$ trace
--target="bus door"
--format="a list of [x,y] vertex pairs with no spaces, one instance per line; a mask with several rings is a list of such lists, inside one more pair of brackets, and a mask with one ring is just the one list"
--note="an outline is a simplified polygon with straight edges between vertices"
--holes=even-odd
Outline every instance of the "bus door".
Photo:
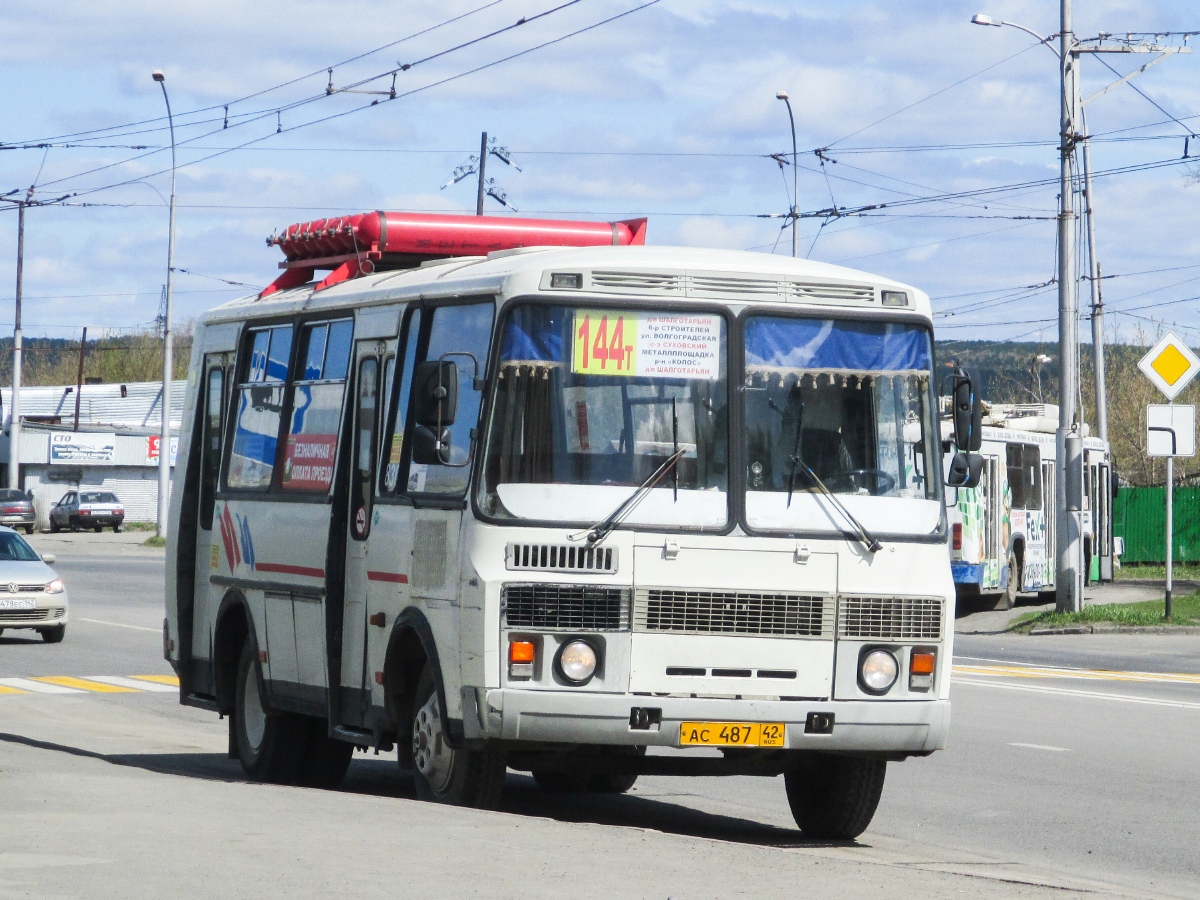
[[370,541],[374,516],[381,421],[388,381],[394,368],[396,340],[359,340],[354,357],[355,372],[353,402],[350,407],[350,452],[346,546],[344,568],[344,602],[341,636],[340,677],[337,682],[341,689],[338,716],[342,722],[357,726],[366,724],[369,706],[365,687],[367,633],[372,624],[368,610],[368,587],[372,574]]
[[232,375],[233,353],[212,353],[204,356],[202,389],[199,401],[202,411],[200,449],[200,473],[197,533],[195,545],[195,586],[193,614],[192,659],[211,660],[212,636],[212,619],[224,588],[211,583],[210,575],[219,571],[220,538],[213,534],[216,495],[224,444],[229,381]]
[[1111,468],[1106,462],[1098,466],[1098,481],[1096,495],[1096,522],[1097,550],[1100,562],[1100,581],[1113,581],[1111,490]]
[[[409,606],[415,606],[429,622],[442,660],[458,659],[459,538],[465,510],[469,509],[468,482],[478,433],[482,391],[476,387],[485,375],[495,305],[490,301],[452,302],[411,309],[405,318],[384,436],[379,497],[368,543],[368,621],[379,625],[367,628],[367,682],[374,706],[383,707],[382,668],[393,621]],[[409,414],[414,366],[425,360],[452,360],[458,372],[457,413],[449,428],[449,445],[438,463],[412,459],[413,432],[417,425]],[[445,672],[452,685],[458,681],[457,673]]]

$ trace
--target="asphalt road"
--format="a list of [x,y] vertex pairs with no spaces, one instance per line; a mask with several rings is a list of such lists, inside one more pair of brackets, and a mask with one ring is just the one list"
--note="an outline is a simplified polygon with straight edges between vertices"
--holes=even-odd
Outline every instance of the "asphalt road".
[[[0,897],[110,897],[276,895],[559,897],[564,893],[627,897],[829,896],[1022,897],[1200,895],[1200,857],[1193,844],[1200,831],[1200,757],[1200,637],[1102,635],[1038,638],[980,633],[959,635],[951,748],[926,759],[891,765],[880,811],[869,831],[854,845],[820,845],[801,841],[788,812],[781,779],[643,778],[626,797],[543,795],[526,776],[510,773],[502,812],[449,809],[419,803],[392,756],[357,755],[342,791],[324,791],[248,784],[225,754],[225,725],[210,714],[182,707],[161,678],[170,672],[161,657],[162,555],[139,551],[130,541],[82,544],[52,548],[71,594],[71,624],[64,644],[44,645],[32,632],[5,632],[0,645]],[[3,693],[12,678],[55,676],[62,693]],[[73,690],[70,677],[108,677],[109,693]],[[976,631],[969,616],[959,620],[960,631]]]

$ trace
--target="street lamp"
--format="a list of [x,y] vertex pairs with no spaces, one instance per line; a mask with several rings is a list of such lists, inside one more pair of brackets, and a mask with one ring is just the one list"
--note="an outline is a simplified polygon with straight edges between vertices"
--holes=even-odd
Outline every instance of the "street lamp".
[[171,471],[170,395],[173,372],[173,360],[171,327],[173,288],[173,263],[175,240],[176,149],[172,115],[163,72],[156,69],[152,74],[153,80],[160,85],[166,105],[170,132],[172,161],[168,252],[163,334],[164,341],[163,360],[163,374],[161,396],[161,421],[159,451],[158,507],[157,512],[157,533],[159,537],[166,537],[169,512],[169,498]]
[[1044,403],[1040,374],[1042,366],[1051,362],[1053,358],[1044,354],[1038,354],[1033,357],[1032,368],[1036,389],[1031,391],[1035,400],[1039,403]]
[[778,91],[776,97],[780,100],[784,101],[788,111],[793,149],[792,158],[794,181],[792,201],[790,216],[792,223],[792,254],[795,259],[798,255],[798,173],[796,136],[793,112],[790,104],[789,95],[784,91]]

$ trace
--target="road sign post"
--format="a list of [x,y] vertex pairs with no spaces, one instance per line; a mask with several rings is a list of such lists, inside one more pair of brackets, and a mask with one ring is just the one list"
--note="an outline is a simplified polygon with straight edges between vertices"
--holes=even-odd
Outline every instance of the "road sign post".
[[[1172,617],[1173,565],[1173,504],[1174,458],[1178,456],[1190,457],[1196,454],[1195,406],[1169,404],[1147,405],[1147,456],[1166,458],[1165,510],[1165,556],[1164,612],[1167,619]],[[1139,367],[1171,402],[1200,371],[1200,359],[1172,333],[1168,333],[1139,361]]]

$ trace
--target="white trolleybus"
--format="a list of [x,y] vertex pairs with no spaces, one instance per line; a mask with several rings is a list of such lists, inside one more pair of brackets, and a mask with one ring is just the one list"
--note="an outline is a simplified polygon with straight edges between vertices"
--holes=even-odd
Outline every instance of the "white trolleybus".
[[[1012,609],[1019,592],[1038,592],[1044,600],[1053,600],[1055,593],[1056,506],[1055,502],[1057,405],[1014,405],[985,403],[982,421],[982,473],[976,488],[964,488],[950,492],[951,564],[958,593],[963,599],[983,596],[994,600],[998,609]],[[1083,438],[1083,541],[1085,581],[1111,581],[1118,554],[1112,531],[1112,501],[1117,484],[1108,443],[1097,438]],[[943,426],[948,440],[953,428],[948,419]]]
[[793,817],[810,836],[849,839],[867,828],[879,800],[887,763],[942,749],[949,730],[953,603],[927,296],[911,287],[839,267],[760,254],[642,246],[645,221],[599,223],[375,213],[295,225],[272,239],[285,252],[284,273],[265,291],[207,312],[195,333],[168,542],[165,654],[180,677],[181,701],[229,716],[229,747],[251,779],[336,785],[356,748],[397,749],[422,799],[481,807],[497,805],[507,769],[530,772],[544,790],[626,791],[639,774],[783,774]]

